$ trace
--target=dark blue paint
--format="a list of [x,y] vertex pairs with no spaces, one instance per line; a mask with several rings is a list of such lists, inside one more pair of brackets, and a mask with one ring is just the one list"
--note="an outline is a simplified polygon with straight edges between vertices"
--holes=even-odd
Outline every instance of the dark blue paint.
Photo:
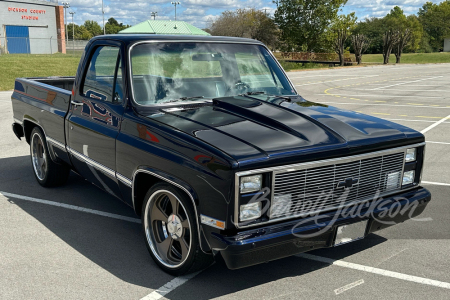
[[[198,213],[226,222],[226,230],[222,231],[208,226],[200,226],[207,242],[202,242],[201,247],[205,251],[230,247],[265,247],[290,239],[289,222],[243,232],[237,229],[231,221],[234,209],[234,178],[236,172],[269,167],[328,159],[366,153],[423,142],[425,137],[415,130],[381,119],[308,101],[295,94],[288,100],[274,96],[260,95],[227,97],[211,99],[213,103],[182,111],[163,112],[160,107],[140,107],[131,100],[127,51],[131,45],[139,41],[156,40],[173,40],[174,36],[142,35],[110,35],[91,39],[81,59],[76,78],[49,78],[17,79],[12,97],[14,117],[18,119],[33,120],[42,126],[47,135],[131,180],[138,170],[146,170],[176,183],[186,189],[195,201]],[[120,50],[123,80],[122,103],[106,102],[99,93],[81,91],[88,62],[98,45],[117,46]],[[130,188],[114,178],[106,176],[77,158],[58,151],[58,157],[96,185],[121,198],[130,205],[134,202],[139,214],[139,194],[132,195]],[[224,251],[226,263],[233,267],[248,265],[256,258],[243,256],[244,262],[233,256],[234,252],[248,249],[230,248],[230,252]],[[401,195],[413,202],[429,198],[429,192],[421,188]],[[195,37],[197,41],[236,42],[256,42],[251,40],[223,37]],[[325,247],[332,233],[328,232],[313,241],[317,247]],[[267,261],[281,253],[288,255],[291,250],[276,249],[275,253],[261,257]],[[418,152],[417,170],[423,166],[423,151]],[[297,230],[314,230],[314,226],[305,226]],[[193,37],[177,36],[180,41],[193,39]],[[71,99],[84,105],[80,106],[70,105]],[[306,251],[301,242],[296,250]]]

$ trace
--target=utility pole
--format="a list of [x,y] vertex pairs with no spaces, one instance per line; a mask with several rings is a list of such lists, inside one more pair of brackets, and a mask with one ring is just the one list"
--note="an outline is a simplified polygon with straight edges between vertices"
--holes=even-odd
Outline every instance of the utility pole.
[[102,9],[103,23],[103,32],[105,36],[106,33],[105,29],[105,25],[104,10],[104,1],[102,0]]
[[157,14],[157,12],[151,12],[151,15],[155,21],[155,19]]
[[182,3],[178,2],[171,2],[171,4],[175,6],[175,22],[177,19],[177,15],[176,11],[177,5],[180,5]]
[[62,2],[64,8],[65,18],[65,24],[66,40],[66,46],[68,42],[68,38],[67,23],[67,8],[71,7],[69,2]]
[[72,11],[70,12],[69,12],[72,16],[72,24],[73,34],[72,38],[73,42],[73,53],[75,53],[75,43],[74,28],[74,14],[77,12]]

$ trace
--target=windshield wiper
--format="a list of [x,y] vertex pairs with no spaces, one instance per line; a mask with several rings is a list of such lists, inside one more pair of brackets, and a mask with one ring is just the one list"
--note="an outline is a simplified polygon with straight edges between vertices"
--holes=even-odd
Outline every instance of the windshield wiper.
[[198,96],[194,97],[182,97],[178,99],[175,99],[164,102],[165,103],[171,103],[183,101],[197,99],[202,99],[205,97],[203,96]]
[[293,100],[290,97],[277,95],[271,95],[266,93],[266,92],[259,91],[255,91],[253,92],[248,92],[242,95],[243,96],[261,95],[264,95],[276,97],[285,100],[280,103],[287,101],[290,102]]

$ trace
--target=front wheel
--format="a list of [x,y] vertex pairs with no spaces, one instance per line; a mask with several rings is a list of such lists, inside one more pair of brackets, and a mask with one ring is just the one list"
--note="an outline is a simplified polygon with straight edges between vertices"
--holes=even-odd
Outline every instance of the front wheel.
[[194,272],[202,269],[210,265],[213,260],[213,256],[202,252],[199,242],[198,237],[197,223],[192,205],[187,197],[176,189],[165,183],[160,183],[149,189],[142,207],[142,223],[147,247],[152,257],[159,267],[169,274],[176,276]]
[[70,172],[70,168],[64,165],[57,164],[51,160],[44,133],[39,127],[34,127],[31,133],[30,144],[30,148],[31,160],[35,177],[39,184],[45,187],[59,186],[66,183]]

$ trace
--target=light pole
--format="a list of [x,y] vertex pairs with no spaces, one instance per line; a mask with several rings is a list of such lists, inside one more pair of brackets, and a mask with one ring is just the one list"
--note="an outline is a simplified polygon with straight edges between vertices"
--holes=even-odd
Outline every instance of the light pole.
[[62,2],[63,6],[65,10],[64,12],[65,14],[65,24],[66,40],[66,46],[68,42],[67,22],[67,8],[71,7],[69,2]]
[[70,12],[69,12],[72,16],[72,24],[73,34],[72,38],[73,42],[73,53],[75,53],[74,50],[75,50],[75,46],[74,42],[75,44],[74,28],[74,14],[77,12],[72,11]]
[[106,33],[105,29],[105,25],[104,10],[104,1],[102,0],[102,9],[103,23],[103,32],[105,36]]
[[158,12],[151,12],[151,15],[155,21],[157,13]]
[[176,10],[177,5],[179,5],[182,3],[178,2],[171,2],[171,4],[175,6],[175,22],[176,20],[176,15],[177,17]]

